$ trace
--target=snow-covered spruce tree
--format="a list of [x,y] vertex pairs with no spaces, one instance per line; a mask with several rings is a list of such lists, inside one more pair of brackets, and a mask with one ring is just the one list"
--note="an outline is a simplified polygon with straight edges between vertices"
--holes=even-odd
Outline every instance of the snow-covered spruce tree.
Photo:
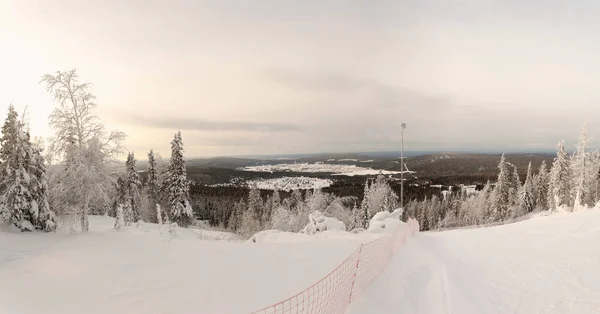
[[[8,176],[14,173],[9,169],[14,169],[17,165],[17,156],[15,153],[15,148],[17,147],[19,139],[18,130],[18,114],[12,104],[9,107],[6,119],[1,131],[3,136],[0,139],[0,164],[1,168],[0,175],[0,179],[8,184],[10,183]],[[3,201],[0,207],[0,220],[11,221],[11,213],[14,209],[9,209]],[[1,191],[3,195],[8,187],[2,184],[0,192]]]
[[109,170],[108,163],[112,161],[123,152],[121,144],[125,137],[124,133],[117,131],[108,132],[93,111],[96,106],[95,97],[90,91],[91,85],[87,83],[81,83],[75,70],[65,71],[43,75],[41,82],[46,84],[47,90],[54,98],[58,105],[52,112],[49,123],[55,134],[52,142],[53,154],[61,160],[62,171],[53,177],[54,182],[50,182],[51,190],[51,207],[58,210],[60,214],[66,217],[78,216],[82,231],[86,232],[88,228],[88,220],[87,216],[90,208],[102,208],[108,203],[109,195],[113,182]]
[[[357,206],[356,202],[352,209],[351,223],[348,230],[351,230],[359,228],[364,228],[364,220],[365,222],[364,210]],[[408,207],[409,210],[414,210],[414,204],[414,203],[410,202],[409,205],[413,206],[413,207]]]
[[30,175],[30,189],[32,196],[32,210],[35,211],[35,207],[37,207],[38,215],[38,219],[36,223],[36,228],[49,232],[55,230],[57,226],[56,215],[50,208],[48,200],[48,193],[49,191],[47,177],[47,170],[44,159],[42,155],[42,149],[36,145],[32,145],[30,144],[28,148],[32,150],[31,154],[32,158],[29,171]]
[[246,205],[244,199],[240,199],[240,201],[235,204],[232,212],[228,222],[228,229],[234,232],[238,232],[240,228],[242,215],[246,210]]
[[491,196],[491,202],[492,216],[488,218],[490,222],[497,222],[505,220],[509,216],[510,196],[511,181],[508,168],[506,164],[504,154],[503,154],[501,158],[500,162],[498,166],[499,172],[498,178],[494,189]]
[[0,155],[1,162],[0,181],[0,208],[2,208],[1,218],[9,221],[23,231],[30,231],[37,229],[48,231],[54,231],[56,227],[56,219],[54,214],[50,209],[47,199],[48,189],[46,178],[46,169],[40,148],[31,143],[29,132],[25,130],[25,123],[18,120],[18,115],[11,104],[2,132]]
[[393,191],[389,185],[387,181],[383,175],[379,175],[369,189],[369,198],[368,196],[369,204],[368,206],[369,210],[368,214],[368,219],[371,219],[377,212],[382,211],[392,211],[398,207],[398,197]]
[[520,196],[520,203],[519,207],[524,211],[521,214],[532,212],[535,208],[534,189],[535,191],[535,181],[532,174],[532,166],[531,162],[529,162],[526,179],[524,185],[523,185],[519,194]]
[[282,231],[293,232],[296,225],[296,216],[288,209],[281,205],[273,209],[272,221],[271,221],[273,229],[281,230]]
[[[31,161],[30,151],[27,146],[27,140],[26,135],[22,130],[22,124],[15,119],[12,119],[14,109],[11,105],[9,109],[9,116],[6,122],[14,125],[3,127],[2,142],[10,146],[3,146],[3,153],[2,178],[0,187],[2,192],[0,200],[7,213],[10,222],[22,231],[33,231],[38,218],[38,210],[37,206],[32,206],[33,197],[30,191],[31,176],[28,165]],[[8,139],[7,136],[14,136],[14,139]],[[16,117],[16,111],[13,116]]]
[[363,197],[360,208],[363,212],[362,218],[364,219],[362,227],[366,229],[367,227],[368,229],[369,217],[368,219],[370,210],[371,211],[369,207],[370,203],[370,192],[369,179],[367,179],[365,183]]
[[511,207],[512,206],[518,206],[520,201],[520,198],[519,193],[521,189],[522,188],[520,179],[516,165],[512,165],[513,169],[511,181],[510,202]]
[[573,181],[571,186],[572,190],[571,195],[574,195],[574,206],[579,207],[586,205],[584,201],[588,198],[586,194],[588,185],[586,182],[588,169],[589,165],[587,149],[589,142],[587,135],[587,124],[585,124],[579,137],[578,144],[575,152],[571,159],[571,168]]
[[183,155],[183,144],[181,135],[181,131],[175,134],[174,138],[171,142],[171,158],[169,166],[168,166],[166,182],[167,186],[168,198],[170,206],[170,214],[172,221],[177,222],[179,226],[187,227],[192,223],[193,217],[192,207],[191,206],[188,199],[189,195],[189,184],[187,179],[187,175],[184,156]]
[[596,206],[600,200],[600,151],[594,151],[590,156],[589,171],[587,172],[588,176],[587,181],[586,179],[588,193],[587,194],[586,203],[590,206]]
[[[160,200],[159,194],[160,192],[160,187],[158,177],[158,171],[156,159],[154,151],[150,150],[148,154],[148,159],[149,165],[146,184],[148,191],[148,196],[151,209],[152,208],[159,204]],[[150,215],[152,222],[158,222],[158,217],[155,215]]]
[[281,205],[281,199],[279,189],[276,187],[273,192],[272,199],[272,204],[273,208],[275,208]]
[[129,205],[132,213],[131,218],[134,220],[131,222],[136,222],[140,220],[141,204],[141,195],[140,197],[141,183],[139,173],[137,172],[136,165],[136,161],[133,153],[129,153],[126,162],[127,177],[126,181],[126,185],[128,197]]
[[573,203],[571,184],[572,179],[571,176],[571,169],[568,156],[565,150],[564,141],[560,141],[557,146],[557,155],[554,161],[550,172],[549,191],[549,196],[552,206],[551,208],[555,210],[563,206],[570,207]]
[[256,185],[253,185],[250,190],[248,196],[248,211],[249,211],[253,214],[255,219],[259,221],[261,220],[263,208],[263,203],[262,199],[260,195],[260,191]]
[[255,214],[250,208],[250,205],[247,209],[245,207],[241,215],[240,222],[240,226],[237,232],[242,235],[247,237],[251,236],[260,230],[261,226],[261,222]]
[[549,209],[548,197],[549,193],[549,175],[547,166],[545,161],[542,161],[541,165],[535,180],[536,185],[535,194],[535,199],[536,209],[541,211]]

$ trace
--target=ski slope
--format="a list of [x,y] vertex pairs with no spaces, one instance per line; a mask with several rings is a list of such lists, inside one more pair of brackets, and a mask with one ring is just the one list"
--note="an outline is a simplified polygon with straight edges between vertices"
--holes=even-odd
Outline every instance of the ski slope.
[[91,216],[89,233],[71,235],[62,231],[51,234],[17,232],[0,228],[0,314],[104,314],[111,313],[142,314],[175,313],[179,314],[220,313],[248,313],[286,298],[309,286],[327,274],[364,242],[371,241],[383,235],[371,233],[355,234],[331,231],[311,235],[271,232],[262,237],[258,243],[236,240],[232,234],[207,230],[176,228],[176,236],[171,236],[168,226],[152,224],[128,227],[122,232],[114,231],[114,218]]
[[395,254],[384,273],[369,286],[357,301],[352,304],[349,313],[409,313],[413,314],[444,313],[476,314],[493,313],[571,313],[575,314],[600,313],[600,210],[590,210],[582,212],[557,214],[496,227],[423,233],[417,235]]

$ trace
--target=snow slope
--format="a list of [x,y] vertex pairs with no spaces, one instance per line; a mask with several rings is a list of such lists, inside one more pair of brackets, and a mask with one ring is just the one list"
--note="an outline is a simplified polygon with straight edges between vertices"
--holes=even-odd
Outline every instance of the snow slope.
[[486,228],[426,233],[418,234],[396,253],[385,272],[352,304],[349,313],[459,313],[463,314],[504,313],[522,313],[526,314],[543,313],[600,313],[600,210],[561,214],[535,218],[517,223]]
[[90,217],[90,233],[71,235],[64,233],[48,234],[11,232],[0,229],[0,313],[21,314],[45,314],[168,313],[247,313],[279,301],[302,290],[327,274],[358,247],[360,243],[370,241],[382,235],[365,233],[357,235],[345,232],[326,232],[312,236],[286,233],[264,238],[258,243],[235,241],[208,241],[202,239],[226,239],[228,234],[202,230],[177,228],[175,238],[170,235],[168,227],[151,224],[129,227],[120,233],[113,229],[114,219],[106,217]]

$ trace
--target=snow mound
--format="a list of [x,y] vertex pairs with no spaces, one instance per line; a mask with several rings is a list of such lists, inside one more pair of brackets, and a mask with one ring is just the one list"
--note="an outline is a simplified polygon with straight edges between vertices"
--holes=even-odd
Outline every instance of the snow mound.
[[402,225],[406,224],[400,220],[403,212],[403,208],[398,208],[391,213],[387,211],[382,211],[375,214],[371,220],[369,224],[368,232],[377,233],[386,233]]
[[342,231],[346,230],[345,224],[341,221],[337,219],[332,217],[328,217],[324,216],[322,212],[318,211],[314,211],[313,213],[309,215],[309,222],[305,228],[304,227],[303,233],[308,234],[314,234],[318,232],[329,231],[333,230]]
[[274,229],[269,230],[265,230],[257,233],[250,238],[247,242],[254,243],[295,243],[306,242],[309,240],[307,239],[308,235],[307,234],[287,232]]

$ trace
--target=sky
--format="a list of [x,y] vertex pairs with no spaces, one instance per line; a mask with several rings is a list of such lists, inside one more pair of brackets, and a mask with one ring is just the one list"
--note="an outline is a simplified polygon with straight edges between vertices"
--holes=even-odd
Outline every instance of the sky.
[[404,139],[406,150],[549,150],[562,138],[572,147],[584,123],[588,123],[592,140],[600,122],[600,36],[600,1],[535,0],[531,1],[495,0],[344,1],[226,0],[204,1],[111,0],[97,1],[61,0],[47,1],[0,0],[0,111],[13,103],[21,113],[26,109],[33,136],[51,137],[47,118],[56,105],[40,82],[41,75],[76,68],[82,81],[91,82],[98,106],[96,112],[108,127],[127,132],[126,148],[140,156],[153,149],[168,157],[172,135],[181,129],[187,157],[207,156],[399,150],[401,143],[400,123],[407,123]]

